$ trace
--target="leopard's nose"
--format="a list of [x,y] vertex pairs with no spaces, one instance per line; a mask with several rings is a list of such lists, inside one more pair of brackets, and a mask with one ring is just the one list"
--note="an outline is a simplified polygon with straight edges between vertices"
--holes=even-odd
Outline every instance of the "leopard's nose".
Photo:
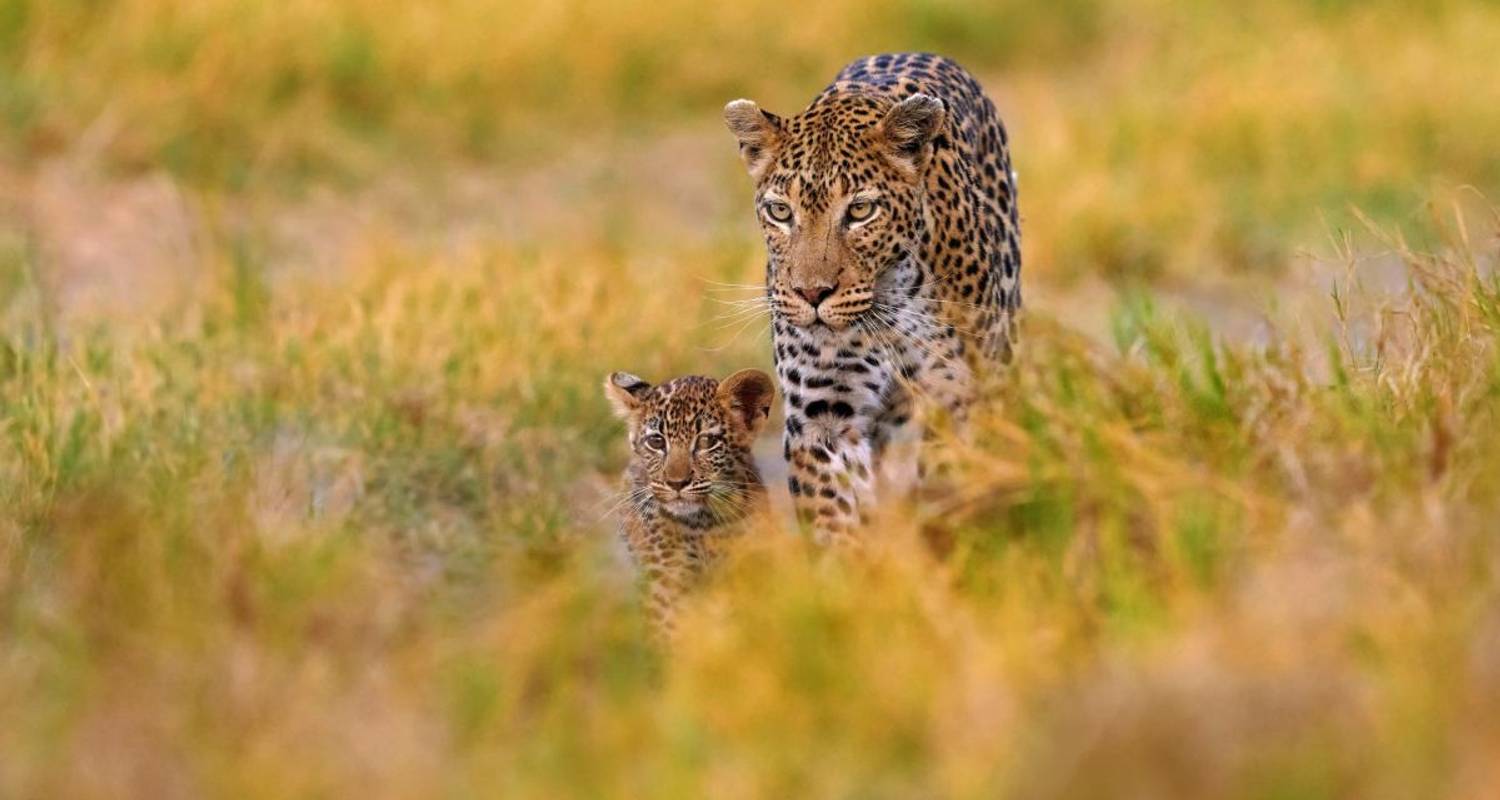
[[684,478],[682,479],[669,479],[665,480],[666,485],[673,490],[679,492],[688,486],[691,482],[691,478]]
[[826,299],[837,291],[837,285],[830,286],[819,286],[801,287],[796,290],[799,295],[803,298],[815,309]]

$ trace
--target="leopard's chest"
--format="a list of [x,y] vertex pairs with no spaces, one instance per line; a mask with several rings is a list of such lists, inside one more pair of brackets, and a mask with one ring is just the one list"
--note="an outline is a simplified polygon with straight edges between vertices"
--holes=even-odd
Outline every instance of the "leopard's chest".
[[894,309],[880,313],[880,318],[836,332],[825,327],[805,329],[778,322],[775,331],[776,370],[783,390],[783,402],[789,434],[811,433],[825,441],[852,433],[875,438],[884,413],[913,385],[920,385],[924,378],[919,355],[930,332],[916,312]]

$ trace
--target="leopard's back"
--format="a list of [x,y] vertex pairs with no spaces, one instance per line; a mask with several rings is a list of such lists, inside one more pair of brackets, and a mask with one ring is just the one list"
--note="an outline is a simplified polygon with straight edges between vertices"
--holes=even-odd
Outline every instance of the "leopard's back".
[[985,360],[1009,360],[1016,336],[1015,321],[1022,304],[1020,281],[1021,257],[1016,179],[1010,155],[1009,138],[995,105],[972,74],[949,58],[925,53],[900,53],[864,57],[847,65],[812,105],[841,96],[875,93],[897,101],[921,93],[941,99],[947,112],[943,133],[933,139],[933,166],[928,175],[927,192],[933,223],[922,258],[932,274],[941,314],[959,328],[973,332]]

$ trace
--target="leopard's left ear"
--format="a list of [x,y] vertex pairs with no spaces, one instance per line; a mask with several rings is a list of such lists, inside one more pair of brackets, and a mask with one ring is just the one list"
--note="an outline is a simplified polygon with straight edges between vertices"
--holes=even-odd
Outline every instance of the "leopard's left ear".
[[627,419],[636,411],[647,392],[651,389],[651,385],[642,379],[632,374],[623,372],[615,372],[606,377],[604,384],[605,394],[618,418]]
[[726,125],[737,139],[741,156],[752,179],[758,180],[772,160],[773,155],[781,140],[782,122],[779,117],[763,110],[753,101],[746,99],[738,99],[726,104],[723,113]]
[[757,434],[769,416],[771,404],[775,397],[774,381],[764,372],[756,369],[743,369],[729,376],[719,384],[717,393],[720,404],[753,436]]
[[926,94],[916,93],[899,102],[890,109],[879,124],[878,131],[891,161],[914,176],[922,171],[931,155],[931,143],[946,122],[946,108],[942,100]]

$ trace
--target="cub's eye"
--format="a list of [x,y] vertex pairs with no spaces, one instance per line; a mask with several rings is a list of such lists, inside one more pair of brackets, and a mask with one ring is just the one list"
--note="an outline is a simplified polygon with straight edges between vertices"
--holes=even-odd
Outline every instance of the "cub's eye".
[[766,204],[765,211],[768,217],[777,222],[789,222],[792,218],[792,209],[789,204],[779,201],[773,201]]
[[858,222],[868,219],[874,214],[876,207],[873,201],[866,200],[857,200],[849,205],[846,213],[848,219],[852,222]]
[[723,444],[723,437],[718,434],[705,434],[698,437],[697,444],[697,448],[701,451],[711,451]]
[[651,434],[644,438],[644,444],[650,449],[658,451],[665,451],[667,443],[664,437],[659,434]]

